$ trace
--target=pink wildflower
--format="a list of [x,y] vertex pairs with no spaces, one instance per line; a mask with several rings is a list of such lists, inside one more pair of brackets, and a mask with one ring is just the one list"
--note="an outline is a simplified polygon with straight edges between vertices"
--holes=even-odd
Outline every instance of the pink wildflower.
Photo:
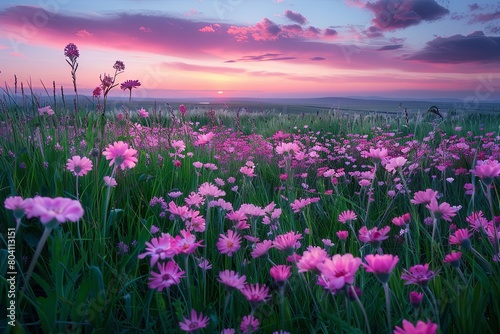
[[163,289],[167,289],[172,285],[176,285],[180,283],[180,279],[184,277],[183,275],[185,272],[180,270],[180,269],[176,262],[172,261],[168,261],[167,263],[158,263],[157,268],[158,266],[159,273],[154,272],[150,272],[151,277],[149,279],[149,287],[152,289],[156,289],[161,292]]
[[449,237],[449,241],[450,245],[454,245],[455,244],[460,245],[467,250],[470,250],[471,246],[471,243],[470,238],[472,234],[470,233],[468,229],[464,228],[462,229],[458,229]]
[[415,327],[411,322],[405,320],[404,319],[402,323],[403,327],[402,328],[397,326],[396,326],[394,330],[394,334],[421,334],[419,333],[426,334],[434,334],[437,332],[438,326],[437,324],[433,323],[429,320],[427,321],[428,322],[418,321]]
[[199,186],[198,191],[199,194],[208,198],[214,198],[224,196],[226,195],[226,193],[218,188],[217,186],[211,183],[206,182]]
[[371,243],[369,244],[377,250],[380,246],[382,241],[388,238],[387,234],[390,230],[390,226],[386,226],[380,229],[380,231],[377,227],[371,228],[373,229],[368,230],[366,226],[363,226],[359,231],[359,240],[364,242],[367,243]]
[[316,198],[297,199],[292,203],[290,205],[293,211],[293,212],[297,213],[299,212],[305,207],[311,204],[319,201],[321,199],[318,197],[314,197]]
[[125,91],[125,90],[129,89],[130,93],[133,88],[141,87],[141,83],[138,81],[140,80],[127,80],[122,83],[121,82],[120,88]]
[[182,116],[184,117],[187,112],[187,109],[185,105],[183,104],[182,103],[179,107],[179,110]]
[[109,145],[104,151],[103,154],[106,158],[106,160],[111,160],[109,166],[111,166],[114,164],[124,170],[127,168],[134,168],[138,160],[135,156],[137,153],[136,149],[129,148],[127,144],[122,141],[119,141]]
[[394,225],[402,227],[408,225],[411,221],[411,217],[409,213],[405,213],[404,215],[397,217],[394,218],[393,217],[392,222]]
[[168,234],[162,234],[162,236],[155,238],[151,239],[151,242],[146,242],[146,252],[138,255],[138,259],[142,259],[149,255],[151,256],[150,264],[151,268],[159,259],[163,260],[167,258],[173,258],[177,254],[176,247],[176,241],[173,237]]
[[275,265],[277,266],[273,266],[270,270],[270,274],[271,276],[275,281],[278,285],[283,284],[291,275],[291,267],[286,265]]
[[240,290],[245,286],[246,282],[246,277],[245,275],[239,276],[239,274],[233,271],[228,270],[224,270],[219,273],[219,277],[217,280],[221,283],[225,285],[228,290],[231,290],[236,289]]
[[438,192],[431,189],[427,189],[424,191],[419,191],[414,194],[414,198],[410,201],[411,203],[416,205],[419,204],[428,204],[432,201],[430,200],[437,198]]
[[243,316],[240,326],[240,329],[243,334],[249,334],[257,331],[259,327],[259,322],[257,318],[256,319],[253,315]]
[[143,118],[147,118],[149,117],[149,113],[143,108],[142,108],[138,110],[137,111],[139,115],[139,117]]
[[438,205],[437,201],[434,197],[433,199],[431,199],[430,203],[426,205],[426,208],[433,212],[435,218],[438,219],[442,219],[451,222],[451,218],[455,216],[456,214],[457,209],[450,206],[448,203],[444,202]]
[[399,260],[398,256],[395,256],[388,254],[381,255],[377,254],[369,254],[365,256],[366,263],[361,263],[367,272],[374,273],[376,277],[382,284],[386,284],[389,280],[391,272]]
[[220,237],[216,245],[221,254],[227,254],[231,258],[232,254],[239,250],[240,248],[241,237],[235,232],[231,230],[227,230],[227,236],[223,234],[220,234]]
[[339,214],[338,219],[338,221],[344,224],[350,224],[357,219],[356,213],[354,211],[350,210],[346,210]]
[[213,132],[208,132],[210,133],[198,135],[198,140],[194,142],[195,147],[196,146],[199,146],[207,144],[211,141],[214,135]]
[[297,267],[299,268],[298,272],[306,272],[310,270],[314,272],[318,272],[316,266],[321,263],[325,260],[327,256],[327,251],[320,247],[316,247],[310,246],[308,250],[304,252],[301,259],[297,263]]
[[190,317],[185,317],[183,322],[179,322],[180,329],[184,331],[189,333],[197,330],[206,327],[209,321],[208,317],[204,316],[202,312],[200,312],[198,316],[197,312],[193,309],[192,308]]
[[297,234],[293,231],[288,232],[288,233],[276,236],[275,240],[273,242],[273,247],[279,250],[284,251],[289,255],[293,253],[295,249],[300,247],[300,243],[298,240],[302,239],[302,235],[299,233]]
[[41,223],[49,227],[53,227],[52,224],[64,223],[67,221],[76,222],[81,219],[84,213],[83,207],[79,201],[60,197],[54,198],[37,196],[24,204],[23,203],[27,218],[31,218],[36,217],[40,219]]
[[115,179],[109,176],[104,176],[103,179],[106,185],[106,186],[111,187],[116,187],[117,185],[117,183]]
[[414,284],[418,285],[422,287],[426,287],[431,279],[435,277],[436,273],[433,271],[428,269],[429,265],[428,263],[423,265],[420,264],[412,266],[409,270],[404,269],[401,278],[406,281],[405,285]]
[[181,230],[180,233],[182,235],[177,235],[175,238],[175,248],[176,254],[191,254],[195,252],[197,247],[201,246],[203,240],[196,242],[196,236],[191,233],[190,231],[186,230]]
[[420,305],[423,297],[423,293],[420,293],[415,291],[411,291],[409,295],[410,302],[414,308],[418,308]]
[[273,241],[269,240],[263,240],[263,241],[254,245],[254,248],[251,253],[252,258],[256,258],[264,256],[268,254],[268,251],[271,247],[272,249]]
[[348,235],[349,232],[345,230],[341,230],[341,231],[336,232],[337,237],[341,240],[345,241],[347,239]]
[[474,169],[469,171],[482,180],[485,185],[491,185],[494,178],[500,175],[500,163],[495,160],[488,160],[484,161],[478,161]]
[[391,158],[386,164],[385,167],[388,172],[392,172],[394,174],[399,170],[406,164],[407,160],[406,158],[402,157]]
[[354,258],[352,254],[347,253],[343,255],[336,254],[331,258],[326,258],[324,262],[317,265],[317,269],[322,273],[318,280],[318,284],[333,292],[342,289],[345,284],[353,285],[355,275],[362,261],[359,257]]
[[458,268],[460,264],[460,260],[462,255],[462,252],[451,252],[450,254],[446,255],[443,261],[444,262],[450,264],[452,267],[457,268]]
[[258,283],[256,284],[246,284],[240,291],[245,297],[249,302],[255,305],[261,302],[263,302],[267,301],[271,297],[269,294],[269,289],[265,284],[259,285]]
[[93,165],[91,160],[85,157],[75,156],[71,157],[73,158],[67,160],[66,168],[70,171],[76,176],[83,176],[87,174],[88,172],[92,170]]

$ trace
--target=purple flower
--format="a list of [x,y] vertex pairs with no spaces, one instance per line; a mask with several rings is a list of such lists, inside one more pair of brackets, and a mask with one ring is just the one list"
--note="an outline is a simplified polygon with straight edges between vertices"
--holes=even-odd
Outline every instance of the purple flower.
[[403,273],[400,278],[406,281],[405,285],[411,284],[415,284],[423,287],[427,287],[429,281],[434,278],[437,273],[433,271],[428,269],[429,264],[425,264],[423,265],[420,264],[413,266],[408,270],[403,270]]
[[121,83],[120,87],[122,90],[126,90],[129,89],[130,91],[134,88],[141,86],[141,83],[138,81],[140,80],[126,80],[125,82]]
[[123,71],[125,70],[125,66],[123,62],[119,60],[117,60],[113,66],[113,68],[117,71]]
[[76,59],[80,56],[79,51],[76,45],[72,43],[68,43],[64,49],[64,55],[70,59],[72,63],[73,62],[77,60]]

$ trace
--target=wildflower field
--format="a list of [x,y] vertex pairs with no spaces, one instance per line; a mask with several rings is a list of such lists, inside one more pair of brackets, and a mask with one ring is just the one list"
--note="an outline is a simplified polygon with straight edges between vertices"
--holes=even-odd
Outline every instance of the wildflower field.
[[348,115],[331,110],[319,113],[291,114],[255,113],[160,103],[150,108],[131,109],[134,89],[144,89],[136,79],[120,83],[130,99],[121,108],[109,110],[107,95],[117,84],[126,66],[117,60],[113,75],[103,75],[93,97],[83,105],[78,94],[76,76],[78,50],[69,44],[65,50],[74,84],[74,100],[54,92],[43,97],[23,91],[20,102],[17,90],[5,87],[0,105],[0,222],[0,306],[0,327],[6,333],[455,333],[500,333],[500,199],[499,195],[500,157],[500,115],[469,113],[441,117],[428,113],[411,113],[408,118],[386,115]]

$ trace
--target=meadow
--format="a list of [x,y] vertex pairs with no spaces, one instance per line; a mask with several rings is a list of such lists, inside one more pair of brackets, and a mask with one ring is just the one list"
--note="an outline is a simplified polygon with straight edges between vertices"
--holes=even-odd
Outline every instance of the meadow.
[[114,77],[101,77],[101,89],[82,106],[77,93],[75,53],[67,54],[74,82],[75,97],[47,93],[44,100],[36,94],[6,88],[0,106],[0,201],[1,241],[0,327],[7,333],[473,333],[500,333],[499,231],[500,115],[496,113],[448,113],[444,119],[425,110],[411,113],[350,113],[328,108],[281,113],[265,109],[253,112],[235,106],[219,107],[160,103],[144,108],[134,106],[133,91],[142,88],[127,80],[120,87],[131,96],[118,107],[107,100],[107,93],[118,84],[117,77],[125,68],[117,64]]

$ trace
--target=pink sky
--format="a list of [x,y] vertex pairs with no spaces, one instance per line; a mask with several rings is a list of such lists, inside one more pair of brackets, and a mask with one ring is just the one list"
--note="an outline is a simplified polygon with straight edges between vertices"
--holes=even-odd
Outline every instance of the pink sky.
[[[133,92],[133,96],[174,98],[217,97],[288,97],[367,96],[421,98],[474,96],[481,101],[500,99],[500,5],[495,1],[472,1],[422,0],[358,0],[308,1],[266,0],[118,1],[84,2],[49,0],[42,5],[40,1],[25,1],[22,5],[4,1],[0,6],[0,79],[13,89],[15,76],[26,84],[30,79],[34,87],[45,85],[51,88],[53,80],[70,94],[72,87],[70,69],[64,58],[63,48],[71,42],[78,46],[80,53],[77,80],[80,92],[88,94],[100,83],[99,75],[113,72],[112,66],[117,59],[123,61],[127,69],[117,77],[118,82],[138,79],[143,85]],[[113,92],[114,96],[129,96],[117,87]]]

